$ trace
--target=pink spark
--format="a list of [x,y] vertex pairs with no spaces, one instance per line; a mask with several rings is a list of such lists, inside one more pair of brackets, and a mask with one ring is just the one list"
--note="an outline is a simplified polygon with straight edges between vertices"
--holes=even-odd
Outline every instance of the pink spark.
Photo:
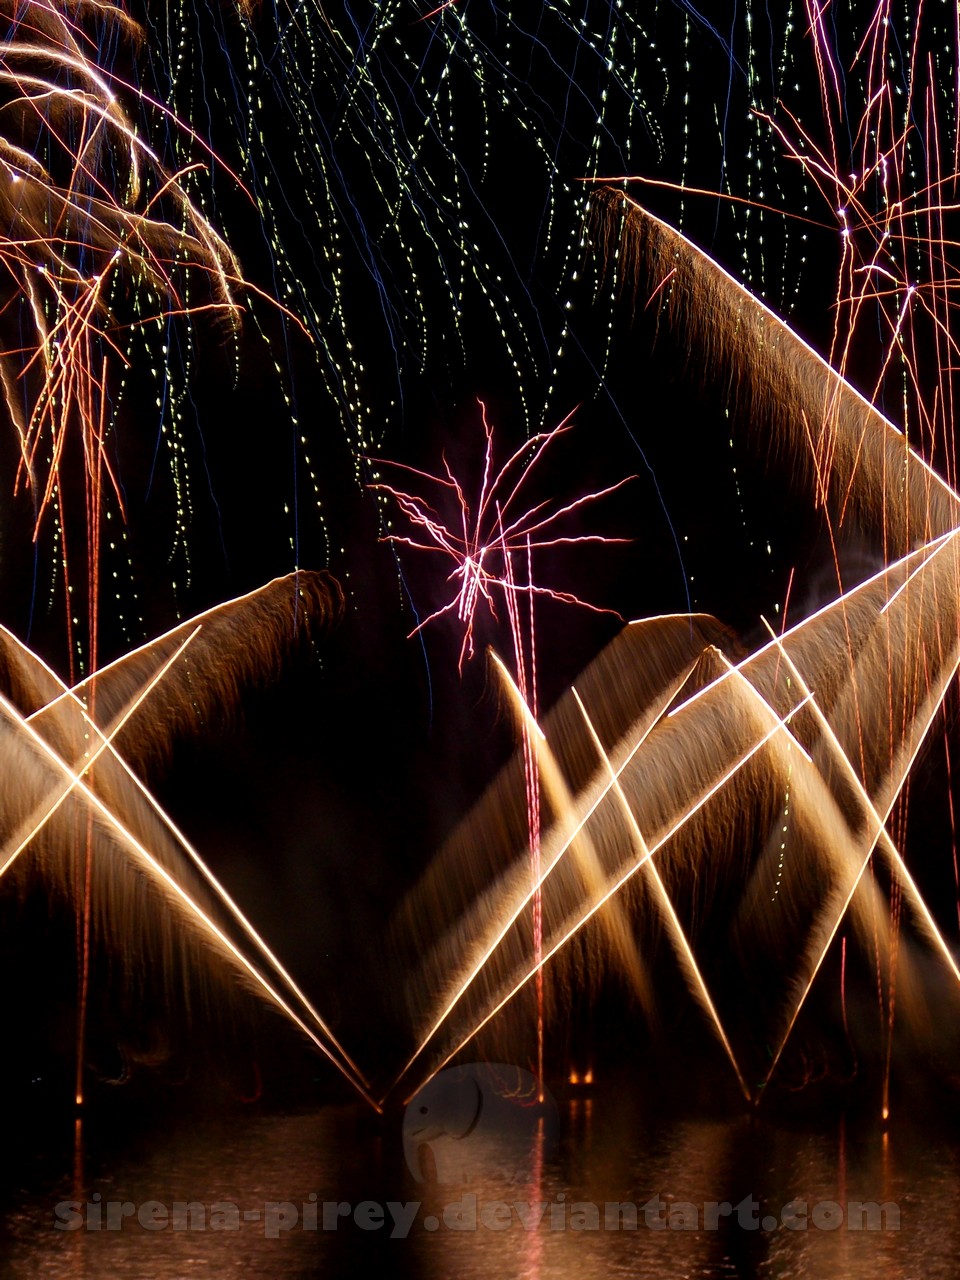
[[[532,574],[532,552],[565,544],[620,543],[627,539],[592,534],[566,535],[556,531],[557,523],[584,505],[615,492],[635,477],[630,477],[557,507],[548,499],[529,507],[522,507],[523,488],[551,444],[571,429],[572,412],[550,431],[538,433],[516,450],[494,474],[494,434],[484,403],[479,400],[485,441],[482,474],[476,499],[472,504],[443,454],[443,476],[384,459],[370,460],[408,473],[434,487],[437,498],[445,491],[454,495],[459,513],[458,528],[449,528],[428,498],[380,481],[368,487],[389,494],[413,528],[414,534],[388,534],[383,540],[443,555],[452,565],[447,581],[456,585],[456,593],[411,631],[412,636],[436,619],[455,610],[464,630],[458,667],[474,654],[474,626],[478,608],[484,602],[496,620],[498,596],[505,603],[510,621],[521,597],[543,596],[599,612],[616,612],[590,603],[573,594],[536,583]],[[526,581],[518,580],[513,561],[518,556],[526,558]]]

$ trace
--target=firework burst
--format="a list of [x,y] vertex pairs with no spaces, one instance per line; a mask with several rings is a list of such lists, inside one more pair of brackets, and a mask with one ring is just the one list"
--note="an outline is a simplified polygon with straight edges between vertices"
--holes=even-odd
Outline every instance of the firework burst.
[[[539,596],[604,613],[615,612],[535,581],[532,570],[533,552],[564,545],[613,544],[628,540],[599,534],[562,534],[562,520],[581,508],[621,489],[633,476],[560,505],[549,498],[524,506],[525,489],[550,446],[571,429],[572,412],[551,430],[534,436],[509,457],[499,470],[494,470],[494,432],[483,401],[479,401],[484,437],[481,479],[473,501],[468,497],[466,485],[456,477],[444,455],[442,476],[383,459],[371,459],[375,464],[398,468],[426,483],[432,499],[375,479],[369,487],[390,497],[416,532],[412,534],[386,534],[385,541],[440,555],[452,565],[446,581],[455,587],[455,594],[418,624],[411,637],[441,617],[454,612],[463,629],[458,665],[461,672],[465,661],[473,656],[477,610],[485,606],[496,620],[498,600],[505,608],[515,646],[518,675],[529,665],[533,681],[533,652],[526,661],[521,637],[520,602]],[[454,497],[460,523],[450,526],[437,511],[441,496]]]
[[537,722],[538,712],[537,645],[534,603],[538,596],[600,612],[610,612],[575,595],[537,583],[533,568],[533,553],[562,545],[611,544],[625,540],[598,534],[563,534],[563,521],[579,509],[621,489],[633,476],[562,504],[548,498],[525,505],[526,489],[549,447],[571,429],[572,413],[551,430],[538,434],[514,452],[497,471],[494,460],[494,433],[484,403],[480,401],[484,446],[480,482],[473,502],[443,456],[444,475],[435,475],[413,468],[402,468],[431,487],[437,506],[441,492],[455,499],[460,524],[448,527],[431,500],[377,480],[371,486],[392,499],[416,533],[386,535],[386,541],[439,555],[453,564],[446,581],[456,589],[452,597],[417,625],[411,636],[444,615],[455,612],[463,631],[458,667],[474,655],[475,617],[484,605],[498,621],[498,602],[505,609],[511,639],[515,684],[524,713],[518,717],[522,745],[532,892],[532,939],[536,973],[537,1077],[543,1090],[544,995],[542,961],[543,935],[541,880],[541,788]]

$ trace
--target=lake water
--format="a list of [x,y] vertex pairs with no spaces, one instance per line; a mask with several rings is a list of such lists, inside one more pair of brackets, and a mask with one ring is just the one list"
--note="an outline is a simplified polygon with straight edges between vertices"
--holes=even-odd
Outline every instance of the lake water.
[[659,1278],[793,1277],[817,1280],[954,1280],[960,1255],[960,1145],[951,1126],[911,1122],[907,1107],[885,1128],[870,1118],[789,1124],[761,1114],[685,1115],[622,1080],[590,1095],[559,1098],[559,1139],[553,1150],[532,1148],[525,1175],[510,1181],[486,1173],[461,1184],[418,1184],[404,1160],[400,1112],[377,1121],[354,1106],[327,1106],[292,1114],[163,1115],[161,1120],[129,1126],[95,1116],[31,1132],[28,1125],[6,1144],[2,1242],[2,1277],[109,1277],[160,1280],[197,1276],[273,1280],[356,1275],[363,1269],[393,1276],[553,1280],[619,1276]]

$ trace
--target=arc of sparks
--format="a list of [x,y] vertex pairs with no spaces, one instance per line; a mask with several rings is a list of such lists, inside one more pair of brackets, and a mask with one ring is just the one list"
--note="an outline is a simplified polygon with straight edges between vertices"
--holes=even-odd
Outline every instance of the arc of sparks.
[[[432,1070],[428,1079],[432,1079],[466,1044],[476,1036],[535,975],[537,968],[545,964],[566,945],[627,882],[640,871],[647,861],[747,764],[766,743],[806,705],[809,699],[804,698],[784,718],[778,718],[776,724],[765,733],[726,770],[720,779],[689,805],[684,813],[661,838],[647,847],[646,855],[628,866],[610,885],[600,900],[592,904],[558,940],[544,953],[537,966],[532,967],[520,977],[510,989],[456,1044]],[[613,783],[608,783],[604,794],[609,793]]]
[[[952,534],[944,534],[882,569],[860,584],[795,626],[783,639],[773,639],[733,666],[720,657],[724,670],[663,714],[665,720],[694,714],[703,699],[711,698],[714,714],[722,704],[723,686],[734,680],[741,699],[746,698],[772,721],[771,734],[775,734],[798,713],[800,706],[779,707],[783,686],[778,672],[790,669],[783,662],[781,651],[789,651],[792,663],[795,655],[805,655],[816,663],[833,701],[840,698],[833,714],[851,716],[850,700],[856,692],[849,686],[858,679],[857,664],[873,662],[897,612],[896,627],[909,624],[909,611],[922,606],[927,594],[933,599],[942,591],[950,591],[956,567],[955,557],[947,557],[947,549],[958,545]],[[934,687],[914,710],[904,709],[913,722],[911,746],[899,749],[897,773],[883,782],[884,806],[891,804],[922,742],[956,668],[956,659],[943,654],[935,658],[938,670]],[[467,989],[479,976],[506,935],[515,916],[507,920],[498,911],[492,932],[485,933],[481,949],[458,980],[452,996],[444,1005],[439,1019],[434,1020],[424,1041],[420,1042],[413,1062],[431,1042]],[[830,834],[820,816],[821,807],[828,822],[830,813],[839,813],[836,800],[803,743],[792,733],[790,739],[806,766],[806,774],[820,800],[808,817],[813,821],[821,841]],[[502,998],[492,994],[494,1005],[467,1036],[468,1041],[499,1010],[531,975],[529,970]],[[854,666],[846,680],[830,657],[839,643],[848,650]],[[931,643],[938,643],[938,629],[953,630],[952,612],[945,619],[935,614],[932,623]],[[545,961],[586,921],[580,918],[545,952]],[[654,851],[683,825],[687,815],[679,815],[657,842],[649,842]],[[630,662],[642,662],[644,657],[633,650],[628,629],[613,645],[625,640],[631,652]],[[926,569],[932,587],[921,597],[917,583],[925,584],[928,578],[919,576],[918,567]],[[541,885],[557,862],[553,857],[546,860]],[[572,834],[560,824],[563,849],[569,842]],[[844,857],[853,868],[853,853],[845,847]],[[711,794],[729,780],[726,775],[718,781]],[[812,694],[806,694],[801,706],[814,702]],[[922,920],[919,895],[915,904]],[[511,910],[516,911],[518,904],[514,895]],[[625,873],[627,880],[634,868],[627,867]],[[939,947],[946,958],[945,943]],[[839,826],[833,834],[840,839]],[[627,742],[627,747],[636,747],[635,742]],[[461,1040],[454,1053],[467,1041]],[[845,772],[852,769],[848,759]],[[626,763],[636,754],[635,748]]]
[[[70,690],[43,660],[3,627],[0,632],[5,641],[8,677],[20,700],[33,708],[24,718],[18,710],[15,732],[44,743],[62,764],[56,775],[66,780],[36,805],[33,813],[2,851],[2,876],[71,793],[78,792],[82,802],[90,803],[88,794],[96,796],[96,807],[107,812],[107,826],[119,833],[121,845],[141,861],[147,858],[151,872],[165,882],[175,869],[163,866],[151,853],[145,838],[134,835],[125,821],[92,784],[92,765],[106,755],[111,768],[121,770],[121,783],[137,794],[173,838],[176,853],[186,853],[213,893],[273,969],[327,1043],[325,1053],[352,1084],[367,1087],[366,1078],[296,982],[162,808],[116,746],[116,740],[149,695],[173,669],[205,628],[209,637],[189,667],[201,675],[214,653],[222,665],[224,639],[233,633],[239,621],[256,628],[266,646],[272,642],[289,643],[279,632],[287,591],[291,588],[295,620],[317,608],[324,620],[337,612],[339,593],[323,575],[295,574],[213,608],[111,663]],[[194,918],[217,938],[250,977],[254,969],[199,903],[182,887],[176,892]],[[290,1004],[258,970],[254,984],[287,1014]],[[76,739],[82,742],[81,757],[71,767],[58,744]],[[179,696],[175,688],[164,702],[164,723],[168,722]],[[242,650],[250,675],[255,669],[254,646],[247,643]],[[93,703],[110,714],[110,723],[104,727],[93,717]],[[141,730],[133,741],[142,748],[152,737]],[[188,701],[197,714],[203,714],[194,692]],[[116,785],[117,777],[103,773],[102,782]],[[316,1037],[307,1025],[304,1033],[316,1044]],[[209,673],[202,687],[210,688]],[[156,652],[160,669],[152,662]],[[304,1029],[298,1014],[295,1024]]]

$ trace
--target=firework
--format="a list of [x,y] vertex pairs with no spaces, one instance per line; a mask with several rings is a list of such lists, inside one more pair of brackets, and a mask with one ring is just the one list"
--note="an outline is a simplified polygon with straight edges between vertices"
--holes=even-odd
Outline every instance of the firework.
[[[631,209],[638,235],[653,239],[658,251],[648,259],[652,289],[669,262],[672,322],[690,324],[685,306],[710,307],[713,368],[724,378],[732,366],[745,381],[755,367],[756,396],[785,399],[792,432],[779,445],[799,457],[827,446],[831,463],[813,460],[814,498],[876,523],[888,546],[934,531],[917,549],[890,558],[878,574],[745,658],[714,620],[677,617],[637,623],[620,634],[542,724],[570,798],[545,812],[541,878],[544,949],[561,992],[598,979],[615,955],[595,928],[587,957],[571,944],[614,895],[629,892],[633,919],[661,918],[678,944],[676,900],[690,919],[712,919],[711,900],[736,901],[729,927],[729,956],[736,956],[738,990],[753,989],[762,1024],[737,1028],[744,1043],[735,1057],[726,1020],[743,1021],[743,1004],[717,1007],[691,952],[686,959],[694,995],[714,1014],[714,1026],[736,1070],[766,1042],[775,1046],[769,1081],[841,922],[849,917],[864,948],[875,952],[908,1017],[922,1026],[926,1001],[910,952],[899,944],[899,913],[886,903],[869,861],[878,847],[917,920],[920,933],[957,979],[953,958],[885,826],[960,663],[956,496],[881,416],[764,307],[668,228]],[[443,1063],[492,1020],[536,973],[516,924],[532,891],[522,872],[518,761],[491,790],[438,859],[407,909],[407,920],[437,936],[442,916],[457,922],[427,960],[417,990],[425,1001],[420,1051]],[[600,856],[606,882],[598,893],[569,853],[584,827]],[[778,991],[765,988],[772,957],[786,951],[797,959],[783,970]],[[890,497],[888,464],[897,456],[898,498]],[[658,877],[637,875],[656,856]]]
[[[67,689],[43,663],[8,632],[1,633],[6,684],[24,711],[5,698],[0,703],[4,755],[16,768],[17,786],[6,809],[0,875],[29,883],[39,877],[47,891],[61,890],[74,902],[78,898],[77,874],[94,883],[98,942],[106,951],[122,954],[128,969],[134,960],[171,968],[164,982],[184,981],[209,981],[218,964],[283,1013],[366,1098],[362,1076],[306,995],[147,789],[140,775],[176,737],[203,724],[211,706],[225,707],[251,679],[265,680],[308,619],[326,627],[338,610],[338,596],[321,576],[297,575],[203,614],[103,670],[76,689]],[[89,863],[66,857],[77,829],[88,831]],[[126,759],[119,749],[126,742],[133,754]]]
[[[425,551],[438,552],[454,565],[446,581],[458,584],[455,596],[419,623],[413,634],[454,609],[463,632],[458,666],[474,654],[474,626],[478,608],[485,605],[496,620],[498,599],[505,609],[512,643],[515,688],[525,712],[518,721],[523,749],[527,831],[529,836],[533,954],[536,962],[537,1076],[543,1089],[544,998],[542,968],[543,928],[541,894],[540,820],[541,794],[540,762],[536,744],[538,705],[537,654],[534,602],[537,595],[594,609],[577,596],[537,584],[533,570],[533,552],[562,545],[617,542],[602,535],[563,535],[561,522],[575,511],[621,488],[628,479],[561,505],[546,499],[528,507],[524,502],[529,479],[551,445],[569,429],[570,415],[549,432],[541,433],[522,446],[497,470],[494,465],[494,434],[482,401],[480,405],[485,444],[480,484],[472,503],[444,458],[444,476],[431,476],[415,469],[411,474],[455,498],[460,518],[458,529],[446,526],[431,504],[418,496],[376,480],[371,487],[390,496],[421,537],[387,534],[387,541]],[[528,607],[521,612],[520,601],[525,599]]]

